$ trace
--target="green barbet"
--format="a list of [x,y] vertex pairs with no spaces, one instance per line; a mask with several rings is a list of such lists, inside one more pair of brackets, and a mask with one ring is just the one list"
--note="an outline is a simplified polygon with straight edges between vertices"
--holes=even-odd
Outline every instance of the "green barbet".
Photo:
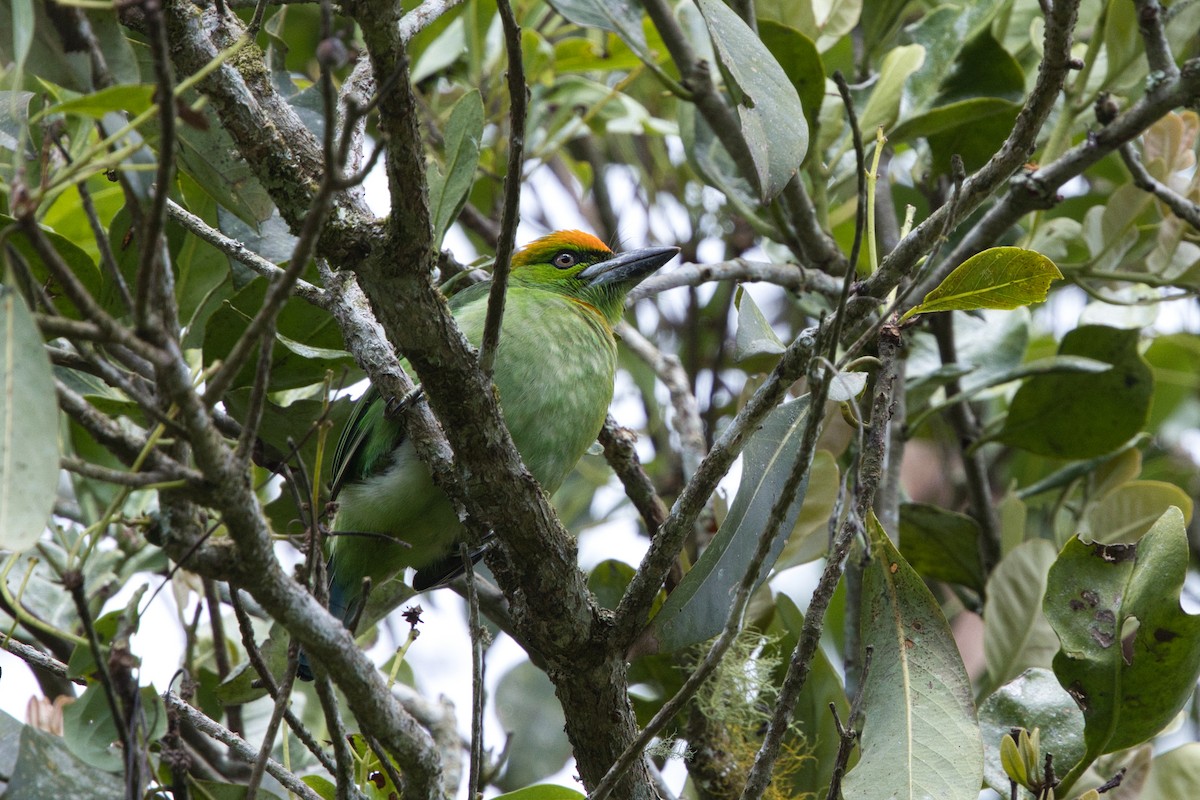
[[[559,231],[538,239],[513,256],[493,377],[507,427],[525,464],[547,493],[556,490],[598,435],[612,398],[617,357],[613,326],[620,320],[628,291],[679,253],[676,247],[647,248],[615,254],[593,235],[577,231]],[[332,494],[339,502],[329,563],[330,611],[348,625],[362,612],[364,578],[377,587],[410,566],[416,570],[412,585],[419,591],[439,586],[463,568],[456,545],[464,532],[455,512],[406,438],[403,423],[388,416],[384,398],[372,387],[359,400],[334,452]],[[485,282],[467,288],[449,300],[456,322],[472,345],[479,346],[483,334],[490,284]],[[303,653],[299,675],[304,680],[313,676]]]

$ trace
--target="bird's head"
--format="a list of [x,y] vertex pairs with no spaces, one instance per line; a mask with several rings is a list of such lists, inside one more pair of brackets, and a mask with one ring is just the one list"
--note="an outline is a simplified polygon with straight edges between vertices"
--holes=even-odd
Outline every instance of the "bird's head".
[[670,261],[680,250],[676,247],[658,247],[633,250],[615,254],[595,236],[581,231],[568,230],[554,232],[533,241],[513,256],[511,281],[560,292],[593,306],[612,324],[619,320],[627,293],[643,279]]

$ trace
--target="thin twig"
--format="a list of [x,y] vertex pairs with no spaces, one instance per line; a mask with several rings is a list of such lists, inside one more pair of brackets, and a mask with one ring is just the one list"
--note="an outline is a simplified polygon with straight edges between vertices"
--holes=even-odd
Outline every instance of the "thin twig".
[[723,629],[703,659],[678,692],[666,702],[621,755],[589,795],[589,800],[603,800],[613,789],[626,770],[644,753],[644,749],[663,727],[670,722],[715,670],[738,634],[745,608],[754,589],[760,583],[769,567],[768,558],[773,544],[779,536],[788,512],[803,481],[807,479],[823,415],[822,411],[832,373],[828,370],[821,370],[821,374],[811,376],[812,388],[804,430],[796,455],[796,460],[757,540],[755,550],[737,587]]
[[1165,10],[1158,0],[1133,0],[1138,15],[1138,28],[1144,43],[1148,66],[1158,77],[1151,80],[1158,81],[1164,78],[1170,80],[1177,78],[1179,71],[1174,59],[1164,26]]
[[[284,270],[250,250],[243,244],[206,224],[202,219],[183,208],[173,201],[168,201],[168,215],[189,231],[230,257],[262,276],[272,280],[283,278]],[[323,290],[302,279],[296,279],[294,287],[296,295],[318,307],[324,307],[325,301]]]
[[139,256],[135,300],[135,315],[139,328],[146,332],[158,328],[161,335],[169,335],[161,316],[162,309],[158,302],[158,287],[164,277],[160,273],[171,269],[165,262],[163,234],[165,228],[167,199],[173,183],[177,142],[174,80],[169,51],[170,47],[160,2],[143,4],[145,31],[151,53],[158,105],[158,134],[156,175],[149,210],[143,214],[139,234]]
[[[249,663],[258,676],[269,696],[277,699],[281,694],[281,688],[276,683],[256,643],[251,619],[246,610],[244,601],[239,591],[234,590],[230,592],[230,602],[238,622],[239,630]],[[301,720],[289,709],[285,709],[285,718],[290,728],[305,746],[331,774],[338,775],[337,765],[315,739]]]
[[[825,611],[841,576],[842,564],[853,530],[848,518],[845,534],[831,546],[826,568],[809,604],[803,629],[761,745],[749,772],[741,796],[742,800],[760,797],[770,781],[784,735],[790,724],[797,696],[807,678],[817,643],[806,641],[805,635],[814,619],[818,639]],[[864,239],[867,211],[865,152],[849,87],[841,73],[836,71],[833,76],[843,99],[855,147],[858,178],[857,208],[855,234],[845,275],[842,295],[832,320],[827,322],[829,334],[827,363],[835,357],[851,286]],[[822,368],[818,376],[811,374],[819,368],[815,365],[810,370],[811,396],[810,419],[801,448],[802,452],[811,431],[813,442],[809,448],[814,447],[817,427],[814,421],[821,418],[829,382],[835,371],[831,368]],[[872,418],[873,430],[886,427],[886,405],[885,410]],[[860,472],[860,491],[867,492],[862,486],[863,480]],[[871,484],[868,492],[873,496],[874,488]],[[891,400],[889,383],[887,401]],[[878,457],[883,458],[883,446]],[[879,380],[885,375],[881,369]]]
[[[860,690],[856,694],[852,703],[849,716],[844,726],[838,715],[836,703],[830,702],[829,706],[839,735],[839,746],[831,776],[831,780],[825,800],[839,800],[841,783],[854,745],[861,735],[855,726],[859,723],[864,692]],[[873,646],[866,646],[859,682],[860,687],[865,684],[869,671],[873,654]]]
[[824,617],[842,574],[844,561],[851,542],[868,514],[883,469],[888,437],[889,410],[895,389],[895,361],[899,347],[899,333],[886,331],[880,342],[880,369],[876,379],[870,433],[860,459],[855,508],[845,519],[830,549],[825,568],[810,601],[800,636],[792,655],[764,740],[749,774],[742,796],[743,800],[760,796],[763,789],[769,782],[782,738],[790,723],[797,699],[807,680],[824,625]]
[[460,555],[464,566],[468,613],[468,623],[471,642],[472,664],[472,702],[470,758],[468,770],[468,798],[479,797],[481,775],[484,757],[483,739],[484,683],[484,631],[480,623],[479,606],[474,567],[469,545],[464,542],[460,544]]
[[508,0],[499,0],[497,5],[502,25],[508,63],[507,85],[510,102],[510,138],[501,212],[500,235],[498,240],[479,359],[481,370],[490,378],[501,333],[501,325],[518,220],[524,150],[524,141],[528,96],[523,67],[520,30]]
[[1200,232],[1200,205],[1189,200],[1156,179],[1146,170],[1132,144],[1128,142],[1120,147],[1119,151],[1123,161],[1132,174],[1134,184],[1145,191],[1149,192],[1170,208],[1173,213]]
[[[176,693],[168,691],[162,697],[167,707],[179,713],[184,720],[205,735],[225,745],[231,754],[247,763],[253,763],[259,752],[241,737],[215,722],[183,700]],[[306,800],[323,800],[319,795],[292,772],[272,759],[268,759],[265,764],[266,772],[276,779],[289,791]]]
[[707,450],[703,427],[695,397],[692,393],[689,378],[678,357],[661,351],[631,325],[623,321],[616,326],[616,333],[631,351],[649,365],[668,390],[674,414],[671,423],[680,439],[685,479],[689,479],[695,473]]

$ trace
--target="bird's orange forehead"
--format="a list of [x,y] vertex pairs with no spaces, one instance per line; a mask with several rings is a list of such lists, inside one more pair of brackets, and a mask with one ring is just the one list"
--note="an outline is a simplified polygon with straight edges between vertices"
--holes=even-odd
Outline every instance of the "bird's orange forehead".
[[513,265],[516,266],[548,260],[556,253],[563,249],[589,251],[610,254],[611,250],[599,239],[592,234],[576,230],[565,230],[551,233],[535,240],[524,247],[513,257]]

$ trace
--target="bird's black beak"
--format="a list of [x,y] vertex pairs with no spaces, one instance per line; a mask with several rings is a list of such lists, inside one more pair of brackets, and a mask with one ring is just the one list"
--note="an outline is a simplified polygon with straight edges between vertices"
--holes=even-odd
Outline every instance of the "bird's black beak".
[[610,259],[589,266],[580,272],[577,277],[587,282],[591,287],[619,283],[631,288],[679,254],[679,247],[669,246],[639,249],[623,252]]

